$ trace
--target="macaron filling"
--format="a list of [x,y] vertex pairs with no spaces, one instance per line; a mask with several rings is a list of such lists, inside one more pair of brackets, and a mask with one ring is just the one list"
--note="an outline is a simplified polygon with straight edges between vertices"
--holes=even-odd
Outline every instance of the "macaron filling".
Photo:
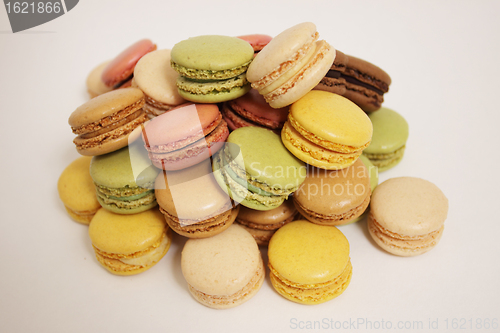
[[216,94],[223,93],[227,93],[234,89],[239,89],[246,86],[250,86],[246,78],[246,73],[241,74],[236,76],[225,80],[207,81],[195,80],[180,76],[177,80],[177,86],[180,91],[191,94],[198,95]]

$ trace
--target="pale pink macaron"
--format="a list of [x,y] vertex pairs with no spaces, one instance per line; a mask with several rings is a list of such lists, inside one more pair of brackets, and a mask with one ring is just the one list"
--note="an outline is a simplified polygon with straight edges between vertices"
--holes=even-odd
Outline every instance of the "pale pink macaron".
[[133,74],[135,66],[140,59],[149,52],[156,50],[157,46],[150,39],[143,39],[133,44],[116,56],[104,69],[101,76],[103,83],[107,86],[117,88],[125,85],[130,86],[131,77]]
[[248,35],[245,35],[236,37],[248,42],[253,48],[255,53],[257,53],[265,47],[272,39],[272,37],[267,35],[261,34],[252,34]]
[[207,159],[221,148],[229,133],[226,122],[222,118],[222,116],[218,108],[215,104],[187,104],[187,105],[175,108],[151,120],[145,127],[143,131],[143,139],[150,158],[152,162],[155,166],[164,170],[180,170],[197,164]]
[[265,100],[263,96],[259,94],[257,90],[251,89],[248,93],[241,97],[224,103],[222,109],[223,116],[227,123],[230,130],[234,130],[241,127],[250,126],[258,126],[268,128],[274,130],[282,128],[287,118],[289,110],[288,106],[276,109],[271,107]]

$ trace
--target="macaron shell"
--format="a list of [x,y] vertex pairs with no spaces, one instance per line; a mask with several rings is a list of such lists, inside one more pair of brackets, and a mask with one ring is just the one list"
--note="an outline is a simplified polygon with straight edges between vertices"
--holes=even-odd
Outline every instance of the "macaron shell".
[[91,158],[82,156],[74,161],[69,165],[65,169],[60,176],[57,184],[59,196],[71,217],[76,221],[85,224],[89,224],[92,217],[97,211],[101,207],[96,197],[94,184],[89,171]]
[[290,108],[286,107],[276,109],[271,107],[259,93],[256,89],[251,89],[248,93],[241,97],[232,101],[228,102],[236,112],[248,119],[266,126],[266,122],[285,123]]
[[86,80],[86,84],[88,92],[91,98],[93,98],[104,93],[111,91],[113,88],[105,85],[101,78],[102,73],[104,69],[109,63],[110,61],[108,60],[95,67],[89,74]]
[[174,45],[172,49],[171,56],[172,61],[182,66],[190,69],[209,70],[223,70],[235,68],[253,59],[254,53],[253,49],[248,42],[242,40],[234,37],[215,35],[206,35],[189,38]]
[[232,295],[243,289],[255,275],[260,268],[262,264],[261,254],[255,241],[251,235],[240,226],[234,224],[222,233],[213,237],[201,239],[192,239],[188,240],[183,248],[181,262],[182,272],[188,284],[200,292],[210,295]]
[[128,255],[142,251],[152,246],[159,241],[166,229],[165,222],[163,216],[158,209],[152,209],[138,214],[128,215],[123,215],[115,214],[104,209],[100,209],[95,215],[89,228],[89,235],[93,245],[100,250],[107,253]]
[[171,58],[169,49],[162,50],[157,50],[147,54],[139,60],[134,70],[134,80],[138,87],[143,91],[145,95],[157,102],[172,105],[178,105],[186,102],[179,94],[177,88],[176,81],[179,75],[170,65]]
[[[185,90],[178,90],[180,96],[185,99],[192,102],[199,103],[219,103],[235,99],[240,97],[246,94],[251,88],[250,84],[245,84],[244,86],[238,87],[234,87],[229,90],[221,89],[220,88],[215,90],[210,93],[202,94],[195,94]],[[194,81],[190,84],[194,85],[198,85],[201,83]],[[218,85],[214,80],[213,84]],[[219,84],[224,84],[224,81]]]
[[369,154],[385,154],[393,152],[405,145],[409,135],[409,126],[405,119],[397,112],[387,108],[383,107],[376,112],[373,112],[368,115],[373,125],[373,134],[371,144],[363,151]]
[[257,52],[263,49],[272,39],[272,37],[267,35],[261,34],[253,34],[249,35],[237,36],[237,38],[247,41],[252,47],[254,50],[254,52]]
[[349,243],[343,234],[336,228],[332,226],[322,226],[302,220],[289,223],[278,230],[271,239],[268,250],[269,264],[282,276],[289,281],[300,284],[319,284],[326,283],[335,279],[342,274],[349,262]]
[[373,130],[371,122],[367,115],[355,104],[344,97],[332,93],[316,90],[312,90],[296,102],[290,108],[290,112],[293,117],[306,131],[323,140],[338,144],[359,147],[363,146],[371,141]]
[[274,209],[265,211],[254,210],[246,207],[241,207],[238,216],[238,220],[243,220],[247,222],[262,225],[270,225],[278,223],[283,221],[292,217],[296,214],[296,210],[291,199],[284,201],[280,206]]
[[237,157],[240,153],[242,158],[234,160],[250,175],[258,181],[278,189],[292,189],[296,188],[304,181],[306,174],[306,170],[304,164],[291,154],[284,146],[279,136],[270,130],[258,127],[242,127],[232,132],[227,139],[228,144],[227,148],[233,158]]
[[421,236],[440,229],[447,217],[448,209],[448,200],[443,193],[437,186],[430,182],[419,178],[409,177],[401,177],[389,179],[377,186],[372,196],[371,207],[370,213],[382,227],[396,234],[407,236]]
[[133,73],[134,67],[141,58],[146,54],[156,49],[156,45],[152,43],[152,41],[148,39],[143,39],[133,44],[123,51],[110,62],[103,71],[101,77],[103,82],[108,86],[112,86],[125,79]]

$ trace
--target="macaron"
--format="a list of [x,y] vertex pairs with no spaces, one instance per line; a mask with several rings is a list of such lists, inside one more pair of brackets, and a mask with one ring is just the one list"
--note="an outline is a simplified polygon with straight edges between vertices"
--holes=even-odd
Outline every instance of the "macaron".
[[158,116],[178,105],[182,104],[186,102],[179,94],[177,89],[176,82],[179,75],[170,65],[170,49],[152,51],[141,58],[135,67],[134,72],[134,77],[132,81],[132,86],[136,87],[142,90],[145,96],[145,102],[143,109],[148,115],[151,118]]
[[159,171],[152,166],[143,147],[136,144],[105,155],[97,156],[93,157],[90,167],[90,174],[95,185],[95,190],[97,194],[97,199],[103,208],[118,214],[135,214],[155,207],[157,204],[153,188],[154,181]]
[[222,116],[217,106],[213,104],[191,104],[176,108],[153,119],[146,125],[143,131],[143,139],[150,158],[153,164],[157,167],[168,171],[184,169],[199,163],[207,159],[220,149],[229,134],[226,122],[222,118]]
[[[379,181],[378,170],[378,168],[372,164],[368,158],[362,154],[361,156],[360,154],[359,160],[361,160],[368,170],[368,172],[370,179],[370,184],[371,192],[373,195],[373,192],[377,186]],[[364,218],[367,214],[369,210],[369,205],[365,210],[363,214],[362,214],[358,217],[344,224],[345,225],[357,222]]]
[[111,87],[115,89],[126,85],[130,86],[130,82],[133,76],[135,66],[140,59],[149,52],[155,51],[157,47],[150,39],[142,39],[128,47],[115,57],[103,70],[101,75],[101,79],[106,86]]
[[234,130],[237,128],[248,126],[258,126],[268,128],[273,130],[282,128],[288,116],[289,107],[285,107],[276,109],[269,106],[261,94],[259,94],[257,90],[251,89],[248,93],[241,97],[224,103],[222,107],[222,114],[227,123],[230,130]]
[[144,102],[144,96],[141,90],[134,88],[124,88],[105,93],[90,100],[79,107],[70,115],[68,122],[72,129],[73,133],[79,135],[72,141],[75,143],[77,151],[82,155],[93,156],[105,154],[115,151],[128,145],[129,135],[149,118],[142,109]]
[[59,196],[71,218],[77,222],[84,224],[89,224],[95,214],[101,207],[96,197],[94,184],[89,171],[91,157],[83,156],[78,158],[68,165],[59,177],[57,185]]
[[156,209],[145,211],[138,214],[128,215],[115,214],[105,209],[100,209],[96,214],[89,227],[89,234],[96,257],[99,263],[110,272],[117,275],[132,275],[140,273],[147,270],[155,265],[167,252],[171,244],[172,235],[170,230],[164,221],[162,214]]
[[413,177],[400,177],[387,180],[377,186],[373,194],[368,219],[368,230],[375,243],[389,253],[401,256],[414,256],[422,254],[434,248],[441,238],[444,228],[444,223],[447,217],[448,209],[448,200],[441,190],[434,184],[426,180]]
[[340,170],[326,170],[313,167],[309,169],[305,180],[293,196],[293,203],[301,215],[311,222],[324,225],[334,225],[336,226],[346,224],[360,216],[366,209],[370,201],[371,190],[369,173],[362,161],[358,159],[355,163],[347,168]]
[[292,221],[297,217],[298,213],[292,201],[293,200],[286,200],[281,205],[273,209],[265,211],[257,210],[245,207],[240,205],[240,209],[235,221],[248,231],[255,239],[258,245],[267,246],[273,234],[282,226]]
[[164,215],[166,221],[173,231],[188,238],[202,238],[211,237],[224,231],[233,223],[238,213],[239,206],[233,207],[230,197],[217,184],[212,173],[210,160],[206,160],[196,165],[179,171],[161,172],[156,179],[155,186],[155,194],[161,211]]
[[409,134],[409,126],[405,119],[397,112],[384,107],[376,112],[370,113],[369,116],[373,126],[373,135],[371,143],[362,153],[377,167],[379,171],[385,171],[397,165],[402,160]]
[[249,300],[258,292],[263,283],[265,275],[265,270],[261,254],[255,241],[251,235],[240,226],[233,224],[225,231],[213,237],[200,239],[190,239],[186,242],[181,254],[181,269],[190,291],[195,300],[208,307],[216,309],[223,309],[235,307]]
[[304,220],[298,220],[287,224],[278,230],[271,238],[268,249],[270,276],[272,285],[279,294],[287,299],[300,304],[319,304],[330,300],[342,294],[349,285],[352,274],[352,268],[349,256],[349,244],[345,236],[335,227],[314,224]]
[[373,130],[371,122],[367,115],[356,104],[341,96],[326,91],[312,90],[292,105],[286,122],[281,133],[283,143],[287,149],[299,159],[315,167],[332,170],[347,168],[354,163],[371,141]]
[[95,67],[92,71],[91,71],[87,77],[86,82],[87,90],[90,98],[93,98],[104,93],[105,93],[110,91],[114,89],[105,85],[101,78],[102,73],[105,67],[108,65],[110,61],[106,61]]
[[324,77],[315,88],[316,89],[327,91],[341,95],[349,99],[362,108],[365,112],[372,112],[378,110],[381,106],[384,100],[384,93],[388,92],[391,81],[390,76],[380,68],[373,64],[364,60],[351,56],[349,56],[337,50],[335,59],[330,69]]
[[258,127],[243,127],[237,129],[230,134],[224,147],[215,156],[213,160],[214,175],[221,188],[230,195],[232,199],[246,207],[258,210],[271,210],[281,205],[285,199],[299,187],[305,179],[306,173],[305,165],[291,154],[283,145],[279,136],[270,130]]
[[254,56],[253,48],[249,43],[241,39],[234,37],[215,35],[206,35],[189,38],[174,45],[171,52],[171,66],[181,75],[177,80],[177,86],[180,94],[184,99],[198,103],[217,103],[237,98],[250,91],[250,85],[246,78],[246,71]]
[[252,47],[254,51],[255,55],[263,49],[272,39],[272,37],[267,35],[261,34],[249,34],[251,35],[246,35],[238,36],[236,37],[248,42]]
[[253,87],[259,91],[272,108],[280,108],[291,104],[303,96],[317,85],[329,70],[335,58],[335,49],[323,40],[317,41],[319,35],[314,24],[310,22],[306,22],[294,26],[284,31],[270,41],[257,55],[248,68],[247,77]]

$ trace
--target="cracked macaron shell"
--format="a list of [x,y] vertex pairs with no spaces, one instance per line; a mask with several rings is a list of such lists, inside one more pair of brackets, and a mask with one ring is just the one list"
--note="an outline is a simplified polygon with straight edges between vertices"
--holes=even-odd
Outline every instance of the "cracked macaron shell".
[[354,148],[363,146],[370,142],[373,131],[372,124],[368,116],[355,104],[349,100],[341,96],[331,93],[317,90],[313,90],[297,101],[290,108],[290,116],[307,132],[323,140],[337,144],[349,146]]
[[145,250],[154,245],[158,242],[167,229],[163,216],[157,209],[152,209],[136,214],[126,215],[116,214],[102,209],[98,211],[89,227],[89,235],[93,245],[102,251],[111,254],[128,255]]
[[283,277],[292,282],[299,284],[320,284],[330,282],[342,274],[349,262],[349,243],[345,236],[335,227],[318,225],[302,220],[297,220],[289,223],[279,229],[271,238],[268,249],[269,263]]
[[[227,139],[227,148],[231,156],[240,167],[245,170],[248,176],[277,190],[295,190],[304,180],[306,176],[305,164],[290,153],[285,147],[281,141],[280,136],[270,130],[258,127],[242,127],[232,132]],[[236,158],[239,154],[242,158]]]
[[154,182],[159,170],[152,166],[145,149],[137,145],[131,145],[111,153],[93,157],[90,167],[90,173],[95,183],[104,187],[111,188],[122,188],[126,187],[130,188],[139,187],[150,187]]
[[406,144],[409,134],[409,127],[407,121],[397,112],[388,108],[382,107],[378,111],[370,113],[368,116],[372,122],[373,128],[373,134],[371,144],[362,152],[369,154],[386,154],[394,152]]

